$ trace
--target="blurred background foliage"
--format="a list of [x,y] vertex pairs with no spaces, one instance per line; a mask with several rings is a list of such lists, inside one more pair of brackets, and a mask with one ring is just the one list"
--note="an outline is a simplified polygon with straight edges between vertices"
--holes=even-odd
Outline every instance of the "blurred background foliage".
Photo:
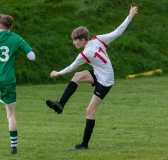
[[[124,78],[128,74],[134,74],[156,69],[161,68],[164,73],[168,73],[168,33],[167,29],[168,23],[168,0],[162,0],[157,1],[149,0],[140,0],[138,1],[130,0],[68,0],[9,0],[1,0],[0,3],[1,9],[0,13],[8,14],[14,17],[14,25],[11,31],[17,33],[27,41],[31,46],[36,55],[36,61],[34,62],[29,61],[23,53],[19,52],[16,63],[16,76],[18,84],[24,84],[28,83],[35,84],[43,84],[69,81],[75,72],[72,72],[54,79],[50,79],[49,75],[52,70],[60,70],[72,63],[81,50],[77,50],[72,43],[71,37],[71,33],[77,26],[85,26],[90,30],[90,39],[95,35],[107,33],[112,31],[120,25],[129,13],[130,6],[138,5],[139,12],[129,25],[123,35],[109,45],[107,51],[112,62],[116,78]],[[87,64],[78,68],[77,71],[92,68]]]

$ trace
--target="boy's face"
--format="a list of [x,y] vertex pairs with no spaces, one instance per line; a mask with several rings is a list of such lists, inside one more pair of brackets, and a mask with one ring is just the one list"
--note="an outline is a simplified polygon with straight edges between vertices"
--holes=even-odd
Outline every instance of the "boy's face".
[[76,39],[75,40],[74,38],[73,43],[77,49],[82,48],[84,47],[85,43],[85,39],[80,39],[82,40]]

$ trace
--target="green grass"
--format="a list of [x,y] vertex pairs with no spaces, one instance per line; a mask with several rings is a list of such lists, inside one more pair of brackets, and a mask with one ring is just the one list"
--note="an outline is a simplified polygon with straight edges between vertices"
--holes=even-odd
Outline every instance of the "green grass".
[[97,110],[96,117],[96,125],[91,139],[89,145],[90,150],[86,151],[69,152],[68,148],[74,147],[76,144],[81,142],[82,137],[85,124],[85,111],[92,95],[93,89],[89,84],[80,84],[75,94],[71,97],[64,110],[63,114],[59,115],[56,114],[45,105],[45,99],[57,99],[62,93],[67,84],[58,83],[51,85],[23,85],[17,87],[17,108],[16,113],[18,124],[19,137],[18,144],[18,155],[10,155],[9,150],[10,143],[9,138],[5,109],[1,103],[0,108],[0,122],[1,126],[0,139],[0,159],[3,160],[133,160],[168,160],[168,154],[167,139],[168,129],[167,125],[168,119],[168,114],[167,110],[168,100],[167,96],[168,94],[167,76],[154,76],[150,77],[143,77],[132,79],[116,79],[115,84],[107,96]]

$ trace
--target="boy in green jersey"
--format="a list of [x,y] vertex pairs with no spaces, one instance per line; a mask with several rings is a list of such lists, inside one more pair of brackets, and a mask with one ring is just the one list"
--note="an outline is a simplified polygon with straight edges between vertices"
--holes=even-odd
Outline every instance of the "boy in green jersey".
[[30,46],[18,35],[14,33],[10,32],[11,29],[13,25],[13,17],[12,17],[8,15],[0,14],[0,91],[1,93],[0,98],[0,102],[4,103],[6,107],[6,111],[7,115],[10,138],[11,142],[11,146],[10,150],[11,154],[16,154],[17,152],[17,140],[18,136],[17,129],[17,124],[15,116],[16,100],[16,80],[14,70],[15,70],[14,66],[17,55],[19,50],[26,54],[28,59],[34,61],[35,59],[35,55]]

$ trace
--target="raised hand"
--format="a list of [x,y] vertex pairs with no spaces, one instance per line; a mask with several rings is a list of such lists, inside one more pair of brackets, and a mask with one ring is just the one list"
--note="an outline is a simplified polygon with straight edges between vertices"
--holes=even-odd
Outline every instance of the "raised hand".
[[134,7],[131,6],[129,14],[129,17],[133,18],[138,12],[138,7],[134,6]]

